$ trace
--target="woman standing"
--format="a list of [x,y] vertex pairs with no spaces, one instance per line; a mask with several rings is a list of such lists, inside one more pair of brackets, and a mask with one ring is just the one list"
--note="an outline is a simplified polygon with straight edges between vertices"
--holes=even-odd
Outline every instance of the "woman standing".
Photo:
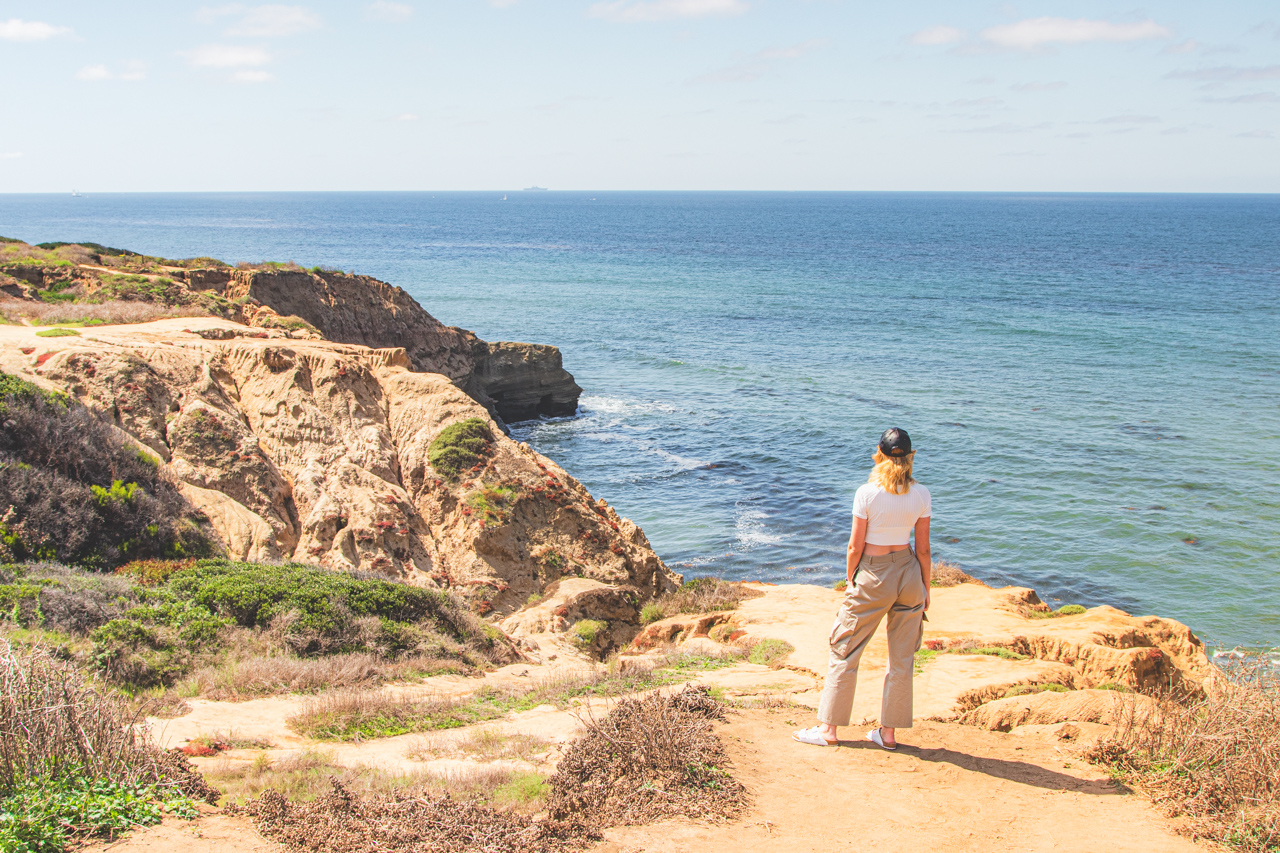
[[[866,738],[886,750],[896,749],[895,729],[913,726],[913,661],[922,639],[924,615],[930,604],[931,560],[929,538],[931,495],[912,475],[914,453],[907,431],[892,427],[882,434],[874,456],[875,464],[867,483],[860,487],[854,497],[852,534],[847,549],[847,593],[831,631],[829,667],[818,710],[819,725],[793,733],[800,743],[825,746],[838,744],[837,727],[850,723],[860,657],[883,617],[887,616],[889,667],[884,683],[880,727],[868,732]],[[915,552],[909,546],[912,530],[915,534]]]

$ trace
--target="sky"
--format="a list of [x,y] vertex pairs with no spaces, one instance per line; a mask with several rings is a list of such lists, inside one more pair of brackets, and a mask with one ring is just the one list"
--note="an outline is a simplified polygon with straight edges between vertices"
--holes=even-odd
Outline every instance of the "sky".
[[0,3],[0,192],[434,190],[513,190],[532,185],[568,190],[789,190],[1203,192],[1280,192],[1280,3],[1268,2],[1171,2],[1137,6],[1108,2],[870,2],[840,0],[333,0],[287,4],[35,0]]

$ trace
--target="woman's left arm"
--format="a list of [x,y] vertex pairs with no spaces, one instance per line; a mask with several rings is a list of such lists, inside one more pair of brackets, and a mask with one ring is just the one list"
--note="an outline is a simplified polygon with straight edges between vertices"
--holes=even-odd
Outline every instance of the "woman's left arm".
[[854,578],[864,549],[868,523],[868,519],[854,516],[850,540],[847,547],[846,579],[851,591],[854,582]]
[[926,516],[918,519],[915,525],[915,539],[916,555],[920,565],[922,578],[925,590],[925,610],[929,610],[932,566],[929,534],[930,518]]

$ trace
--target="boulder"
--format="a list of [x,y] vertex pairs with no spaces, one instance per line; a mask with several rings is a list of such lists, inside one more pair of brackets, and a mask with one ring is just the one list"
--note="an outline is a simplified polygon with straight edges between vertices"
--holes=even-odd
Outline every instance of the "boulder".
[[1151,713],[1155,705],[1154,700],[1142,694],[1128,694],[1110,690],[1087,689],[1067,692],[1054,692],[1048,691],[995,700],[967,712],[960,718],[961,722],[989,730],[1007,732],[1017,727],[1028,725],[1045,725],[1074,722],[1114,725],[1129,716],[1144,716]]

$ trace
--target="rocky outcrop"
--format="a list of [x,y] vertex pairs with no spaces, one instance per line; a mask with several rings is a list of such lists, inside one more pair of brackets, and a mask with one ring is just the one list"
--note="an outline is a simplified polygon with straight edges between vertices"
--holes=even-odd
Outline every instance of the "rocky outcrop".
[[116,424],[167,463],[236,557],[297,559],[336,568],[354,568],[459,591],[482,613],[510,613],[563,578],[592,580],[611,589],[597,603],[612,613],[622,601],[632,622],[638,605],[677,583],[638,527],[592,496],[558,465],[493,429],[494,440],[481,462],[454,480],[433,469],[427,455],[431,443],[447,425],[469,418],[489,419],[487,411],[443,374],[417,372],[403,348],[378,349],[285,337],[278,330],[263,338],[224,337],[210,328],[243,329],[227,321],[190,318],[95,330],[95,341],[76,338],[39,339],[41,353],[23,353],[21,347],[3,347],[3,368],[63,389],[110,416]]
[[216,289],[229,300],[246,305],[245,320],[252,326],[288,328],[286,323],[262,321],[264,312],[305,322],[327,340],[379,348],[403,348],[412,370],[444,375],[505,422],[575,414],[581,390],[563,366],[558,348],[547,345],[483,341],[468,331],[440,323],[402,289],[370,277],[333,272],[232,270],[191,270],[184,275],[203,289]]
[[357,344],[377,349],[404,349],[410,370],[443,375],[485,407],[505,430],[505,422],[575,414],[581,390],[562,365],[559,350],[553,346],[483,341],[467,330],[443,325],[401,288],[371,277],[286,265],[265,264],[258,268],[234,268],[224,265],[196,266],[194,262],[171,262],[108,250],[106,255],[84,246],[64,246],[67,255],[52,263],[6,263],[0,270],[0,295],[39,303],[54,288],[73,300],[141,302],[205,311],[253,328],[283,330],[288,337]]
[[503,419],[510,422],[536,419],[540,417],[568,417],[576,414],[581,389],[563,367],[560,351],[554,346],[507,342],[489,343],[477,340],[473,348],[475,363],[469,387],[475,389],[477,397],[490,399]]

